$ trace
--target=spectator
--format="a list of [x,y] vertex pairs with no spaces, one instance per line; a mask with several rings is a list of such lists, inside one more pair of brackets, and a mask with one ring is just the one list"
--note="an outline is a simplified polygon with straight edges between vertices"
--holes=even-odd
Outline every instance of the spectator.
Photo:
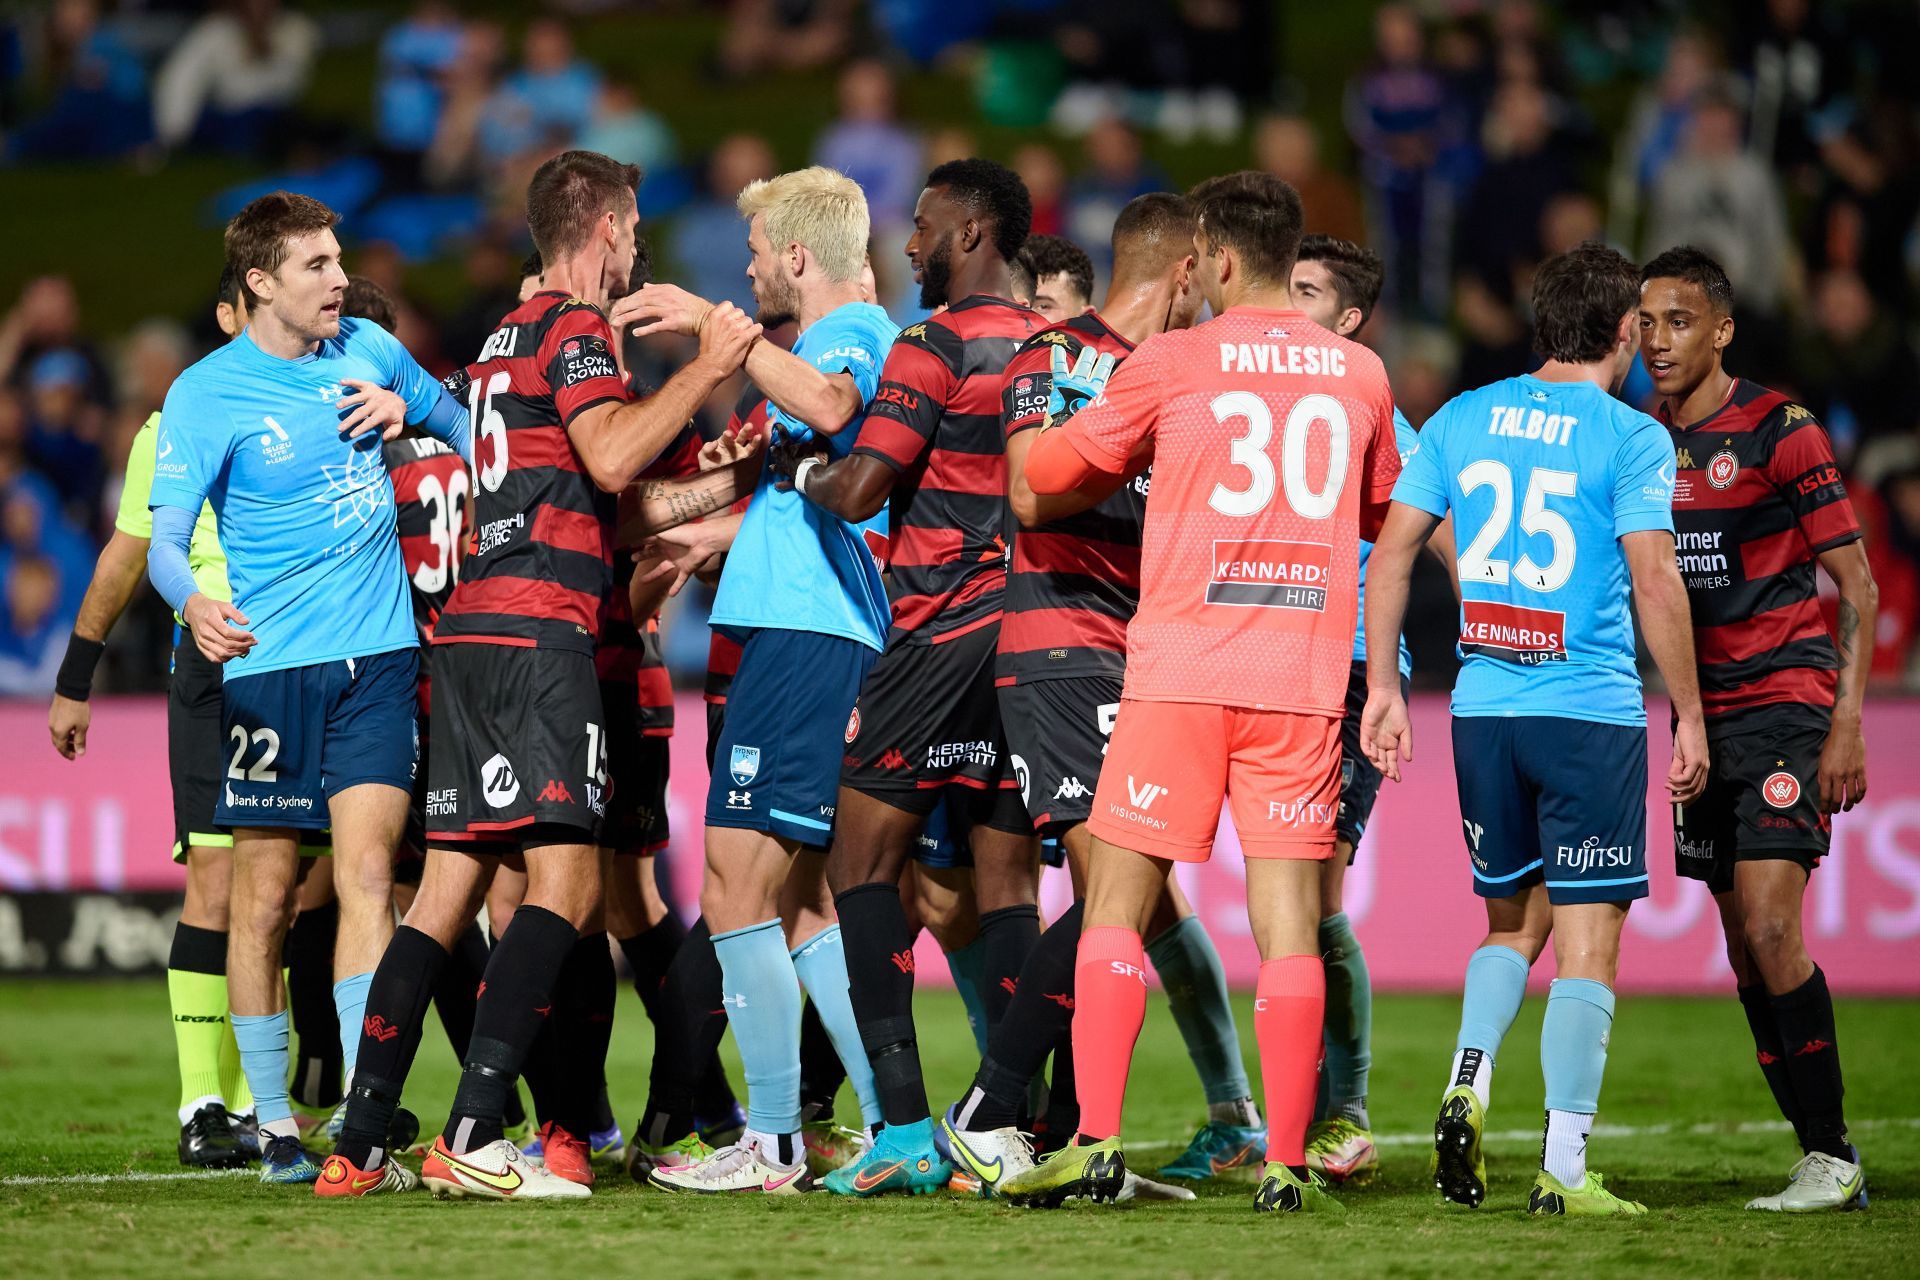
[[918,66],[932,65],[957,46],[985,35],[994,17],[995,5],[986,3],[953,3],[949,0],[873,0],[869,6],[871,21],[876,31],[894,50]]
[[1577,189],[1577,176],[1563,151],[1550,145],[1552,134],[1547,95],[1536,85],[1519,80],[1506,83],[1496,94],[1487,118],[1484,138],[1487,160],[1463,207],[1456,248],[1456,270],[1471,272],[1496,293],[1513,296],[1514,279],[1541,259],[1540,231],[1546,209],[1553,198]]
[[1700,34],[1682,31],[1669,40],[1658,79],[1636,91],[1627,127],[1617,142],[1610,185],[1617,230],[1631,225],[1643,198],[1684,143],[1699,99],[1709,90],[1715,69],[1711,49]]
[[864,190],[874,222],[895,230],[909,222],[926,170],[920,138],[898,122],[894,77],[881,62],[869,58],[851,63],[841,75],[838,88],[839,116],[823,132],[814,147],[814,161],[854,178]]
[[1906,241],[1920,211],[1920,135],[1910,110],[1895,101],[1877,99],[1866,104],[1852,121],[1820,142],[1820,187],[1803,236],[1811,269],[1856,269],[1881,302],[1907,317],[1912,312],[1913,282],[1905,262]]
[[707,194],[680,214],[673,235],[673,253],[678,265],[678,277],[691,292],[714,302],[731,301],[752,315],[757,309],[745,272],[749,259],[745,229],[735,203],[739,192],[752,181],[774,177],[777,167],[770,145],[756,134],[735,134],[721,141],[709,164]]
[[1365,228],[1358,195],[1347,178],[1321,167],[1319,141],[1311,124],[1297,115],[1269,115],[1261,120],[1254,138],[1255,165],[1289,183],[1300,193],[1306,216],[1306,230],[1358,243],[1365,240]]
[[1739,24],[1736,29],[1744,44],[1740,65],[1752,88],[1750,111],[1752,146],[1759,157],[1785,173],[1812,167],[1817,162],[1817,145],[1832,126],[1822,116],[1849,87],[1852,61],[1837,4],[1820,5],[1818,14],[1810,0],[1766,0],[1758,21]]
[[172,382],[194,358],[191,341],[184,326],[170,318],[154,317],[138,323],[129,334],[120,355],[119,404],[142,418],[161,407]]
[[1766,161],[1743,146],[1741,109],[1728,97],[1716,92],[1699,101],[1684,147],[1662,169],[1654,188],[1644,257],[1678,244],[1694,244],[1724,265],[1741,306],[1768,317],[1777,314],[1787,294],[1792,254],[1783,199]]
[[277,0],[235,0],[223,10],[201,18],[169,54],[156,79],[153,113],[157,142],[169,150],[191,145],[232,153],[262,154],[306,90],[318,51],[320,34],[316,23],[303,15],[284,11]]
[[1547,201],[1541,216],[1538,233],[1540,261],[1565,253],[1587,240],[1604,240],[1603,216],[1598,202],[1584,191],[1566,191]]
[[840,57],[852,40],[854,0],[733,0],[718,54],[720,71],[729,78],[742,79],[770,70],[801,70],[822,66]]
[[1801,353],[1800,379],[1805,397],[1833,439],[1837,455],[1846,463],[1875,441],[1912,437],[1920,418],[1913,391],[1920,383],[1920,365],[1898,319],[1885,309],[1878,309],[1862,278],[1851,270],[1834,270],[1821,277],[1813,292],[1810,324],[1795,346]]
[[678,145],[670,127],[660,115],[644,106],[631,86],[611,79],[602,85],[596,97],[591,121],[574,144],[582,149],[599,152],[622,162],[638,165],[646,175],[656,174],[674,165]]
[[[447,190],[471,185],[489,168],[481,140],[488,129],[505,48],[504,35],[498,26],[489,22],[470,22],[463,27],[460,39],[460,52],[445,79],[445,101],[431,145],[425,158],[424,175],[431,186]],[[496,166],[508,158],[495,151],[491,158]]]
[[87,366],[86,392],[89,402],[105,405],[112,400],[112,384],[106,366],[93,344],[81,336],[79,298],[70,280],[63,276],[43,276],[28,282],[13,309],[0,319],[0,383],[22,388],[27,369],[40,354],[61,348],[78,354]]
[[32,468],[26,450],[27,429],[26,412],[23,397],[11,390],[0,386],[0,510],[15,498],[23,495],[31,500],[36,510],[49,511],[58,509],[59,494],[48,478]]
[[147,141],[151,131],[145,72],[138,59],[113,30],[100,24],[97,0],[57,0],[47,20],[45,62],[51,83],[51,100],[41,116],[22,125],[7,142],[8,160],[71,160],[120,155]]
[[1096,125],[1085,139],[1089,168],[1069,186],[1067,237],[1086,249],[1103,275],[1111,268],[1111,231],[1121,209],[1136,196],[1165,189],[1170,185],[1165,173],[1145,160],[1137,132],[1122,121],[1110,118]]
[[69,517],[90,525],[105,475],[101,446],[101,414],[97,407],[89,407],[84,396],[88,368],[76,352],[57,348],[37,357],[28,371],[29,409],[26,449],[28,463],[51,480]]
[[0,697],[44,696],[52,692],[76,613],[60,611],[60,575],[51,560],[37,552],[13,553],[4,559],[4,626],[0,626]]
[[556,19],[544,18],[533,21],[525,32],[522,66],[507,77],[490,102],[481,142],[491,156],[504,157],[544,146],[568,146],[591,122],[602,79],[597,70],[575,56],[573,40],[566,27]]
[[1058,155],[1051,147],[1040,143],[1028,143],[1019,148],[1013,156],[1011,166],[1027,187],[1033,208],[1032,234],[1062,235],[1066,221],[1066,206],[1065,199],[1067,175]]
[[444,0],[425,0],[402,22],[389,29],[380,42],[378,78],[376,84],[376,130],[382,146],[395,153],[417,157],[427,151],[433,140],[446,104],[446,78],[462,52],[463,29],[452,6]]

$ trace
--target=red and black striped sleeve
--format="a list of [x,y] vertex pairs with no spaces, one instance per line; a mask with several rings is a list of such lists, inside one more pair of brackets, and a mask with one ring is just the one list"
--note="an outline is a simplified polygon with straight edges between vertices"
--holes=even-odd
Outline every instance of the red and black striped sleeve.
[[624,403],[631,398],[626,380],[622,378],[613,351],[611,331],[602,312],[585,302],[572,302],[559,307],[550,320],[540,345],[539,364],[545,371],[560,425],[565,428],[583,411],[607,401]]
[[890,350],[882,369],[878,389],[869,407],[853,452],[879,458],[897,471],[906,471],[926,455],[947,407],[959,387],[965,363],[964,341],[960,334],[936,317],[903,330]]
[[1827,433],[1810,411],[1789,401],[1775,410],[1781,421],[1766,471],[1767,477],[1791,512],[1809,547],[1816,555],[1860,539],[1862,533]]

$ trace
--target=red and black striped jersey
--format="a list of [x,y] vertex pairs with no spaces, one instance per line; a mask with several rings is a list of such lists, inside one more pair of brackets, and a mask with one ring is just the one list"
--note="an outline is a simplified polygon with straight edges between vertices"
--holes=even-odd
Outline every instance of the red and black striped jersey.
[[474,641],[593,652],[611,577],[615,498],[596,487],[568,437],[567,427],[579,414],[606,401],[627,402],[631,395],[615,363],[610,327],[599,308],[556,291],[542,291],[509,313],[489,338],[476,362],[448,377],[448,388],[470,405],[473,437],[473,500],[469,548],[460,579],[436,629],[435,643]]
[[[711,628],[709,658],[703,699],[710,704],[725,704],[734,678],[739,669],[742,645],[715,628]],[[748,382],[731,416],[727,430],[737,432],[742,425],[749,425],[761,436],[769,431],[767,399],[754,384]],[[730,509],[730,514],[739,515],[745,512],[751,499],[751,494],[738,499]]]
[[890,350],[853,452],[879,458],[899,473],[891,496],[888,564],[895,630],[909,633],[909,643],[932,643],[999,622],[1007,564],[1006,466],[1000,419],[1002,375],[1018,346],[1045,326],[1041,317],[1005,298],[973,294],[937,315],[903,330]]
[[[1015,529],[998,652],[997,674],[1001,684],[1065,677],[1104,676],[1118,678],[1124,675],[1127,624],[1139,606],[1142,531],[1150,474],[1143,470],[1095,507],[1032,529]],[[1052,388],[1052,354],[1057,348],[1071,361],[1087,346],[1122,361],[1134,347],[1091,310],[1043,331],[1021,347],[1007,367],[1002,390],[1002,417],[1005,437],[1041,427]]]
[[394,489],[397,525],[405,570],[409,579],[416,626],[423,645],[431,642],[438,619],[459,579],[468,528],[469,473],[465,460],[439,441],[425,436],[388,441],[384,446],[386,467]]
[[1835,701],[1838,655],[1817,599],[1816,560],[1818,555],[1862,536],[1827,434],[1811,412],[1783,395],[1741,378],[1718,410],[1684,429],[1673,425],[1664,404],[1660,411],[1676,445],[1677,469],[1673,506],[1679,566],[1689,594],[1704,709],[1711,734],[1738,732],[1759,719],[1826,726]]
[[[638,626],[633,615],[631,590],[636,568],[631,548],[616,549],[612,581],[601,622],[601,634],[595,657],[598,681],[618,688],[604,691],[603,696],[630,698],[637,703],[642,731],[649,736],[671,736],[674,723],[671,680],[664,663],[657,614]],[[698,454],[704,442],[691,422],[669,446],[641,472],[639,480],[674,479],[698,472]],[[634,387],[635,396],[650,395],[650,388]]]

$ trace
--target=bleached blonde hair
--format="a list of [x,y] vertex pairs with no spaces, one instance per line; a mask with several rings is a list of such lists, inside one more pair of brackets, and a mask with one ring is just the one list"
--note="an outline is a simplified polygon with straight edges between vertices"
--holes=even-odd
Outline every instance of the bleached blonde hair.
[[764,232],[776,253],[783,253],[790,244],[799,243],[809,250],[830,282],[848,283],[859,279],[868,246],[870,217],[864,192],[856,181],[826,166],[812,166],[748,184],[737,197],[737,210],[748,220],[764,214]]

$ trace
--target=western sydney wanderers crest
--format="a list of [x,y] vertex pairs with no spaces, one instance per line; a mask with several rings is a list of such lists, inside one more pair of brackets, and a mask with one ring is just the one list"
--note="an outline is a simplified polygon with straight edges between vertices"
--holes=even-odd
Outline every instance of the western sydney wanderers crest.
[[1776,771],[1766,778],[1761,789],[1763,798],[1771,807],[1782,810],[1790,809],[1798,802],[1801,792],[1800,784],[1792,774],[1784,771]]
[[860,711],[856,705],[851,711],[845,732],[844,739],[847,744],[853,744],[858,736],[861,723]]
[[1708,482],[1716,489],[1723,490],[1727,488],[1734,482],[1739,470],[1737,455],[1730,449],[1724,448],[1711,455],[1705,470]]
[[749,785],[757,776],[761,755],[760,749],[756,747],[736,745],[732,748],[729,767],[731,777],[736,784],[743,787]]

